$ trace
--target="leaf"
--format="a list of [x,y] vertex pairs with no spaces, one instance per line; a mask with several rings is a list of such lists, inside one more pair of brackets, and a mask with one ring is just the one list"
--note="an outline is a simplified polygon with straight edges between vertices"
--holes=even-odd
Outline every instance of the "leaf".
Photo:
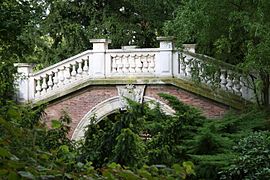
[[30,179],[35,179],[34,175],[31,173],[27,171],[18,171],[18,175],[19,173],[22,177]]
[[21,118],[20,117],[19,111],[16,109],[15,110],[12,106],[12,108],[8,109],[7,114],[10,118],[17,119]]
[[10,167],[14,169],[17,169],[22,168],[26,165],[25,164],[17,161],[8,161],[7,165],[9,166],[7,167]]
[[64,176],[70,179],[74,178],[73,177],[71,174],[67,173],[63,174],[66,175]]
[[121,167],[120,166],[120,165],[114,162],[112,164],[111,162],[108,166],[108,167],[113,169]]
[[142,179],[137,175],[132,172],[133,171],[128,170],[124,170],[119,172],[119,176],[123,177],[124,179],[131,180],[137,180]]
[[8,172],[8,170],[6,169],[0,169],[0,177],[7,174]]
[[69,151],[69,147],[67,145],[63,145],[58,148],[63,152],[66,153],[70,152]]
[[14,180],[19,179],[19,177],[16,172],[12,171],[11,171],[8,176],[8,180]]
[[183,167],[184,167],[187,174],[194,174],[195,176],[194,165],[191,161],[186,161],[184,162],[183,163]]
[[183,174],[184,172],[183,166],[182,168],[179,164],[175,164],[172,166],[174,170],[175,170],[177,174]]
[[11,153],[7,150],[3,148],[0,147],[0,157],[7,157],[7,158],[11,157]]
[[153,178],[151,174],[152,173],[150,173],[146,170],[144,169],[142,169],[138,171],[138,174],[144,178],[148,179],[152,179]]
[[52,128],[56,129],[61,127],[61,125],[62,125],[60,121],[56,120],[52,120],[51,122]]

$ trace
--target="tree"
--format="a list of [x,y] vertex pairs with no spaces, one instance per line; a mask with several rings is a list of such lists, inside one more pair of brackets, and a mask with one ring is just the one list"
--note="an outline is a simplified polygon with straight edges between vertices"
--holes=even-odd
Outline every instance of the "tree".
[[234,148],[235,151],[239,153],[238,159],[237,157],[232,164],[221,173],[222,175],[221,179],[230,179],[228,180],[237,179],[270,179],[269,157],[270,141],[269,131],[263,131],[261,132],[255,132],[250,134],[246,137],[240,140],[238,144]]
[[213,56],[226,62],[237,66],[241,68],[245,75],[250,80],[249,84],[254,90],[258,104],[259,106],[270,107],[269,103],[270,61],[270,39],[269,41],[270,25],[269,14],[270,2],[266,0],[262,0],[250,1],[246,0],[240,1],[236,0],[217,2],[213,0],[208,0],[204,1],[200,0],[195,1],[191,0],[185,3],[177,9],[175,19],[167,22],[164,29],[167,34],[174,35],[177,37],[178,45],[184,43],[197,43],[199,52]]
[[37,0],[26,1],[20,0],[4,0],[0,2],[0,57],[1,61],[24,62],[29,62],[28,58],[37,50],[35,50],[36,46],[34,38],[37,34],[35,32],[38,25],[39,18],[42,14],[42,10],[40,4]]
[[178,0],[155,1],[133,0],[132,1],[120,0],[107,1],[103,0],[96,0],[92,1],[84,0],[77,1],[65,0],[56,1],[46,0],[43,8],[47,10],[47,15],[39,22],[41,32],[40,36],[45,42],[38,45],[44,53],[40,54],[43,63],[48,64],[54,63],[78,53],[91,48],[91,45],[88,39],[95,38],[108,38],[112,40],[111,47],[118,48],[124,45],[137,45],[141,47],[152,47],[156,45],[156,36],[162,34],[162,27],[164,22],[172,17],[175,6]]

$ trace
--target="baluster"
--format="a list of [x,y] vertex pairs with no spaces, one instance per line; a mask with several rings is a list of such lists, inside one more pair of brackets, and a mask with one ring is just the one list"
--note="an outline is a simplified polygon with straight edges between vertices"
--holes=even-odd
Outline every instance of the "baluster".
[[112,73],[117,73],[117,65],[115,56],[113,56],[111,57],[112,61]]
[[132,55],[130,56],[129,57],[130,67],[130,71],[131,73],[135,73],[136,72],[135,69],[136,68],[135,57],[136,56]]
[[222,70],[218,69],[214,76],[215,76],[214,79],[214,81],[215,85],[219,88],[221,88],[221,78],[220,80],[221,72],[221,71]]
[[42,77],[42,93],[44,93],[44,95],[47,91],[48,85],[47,87],[47,82],[46,77],[48,76],[44,75]]
[[92,62],[90,58],[90,56],[88,56],[88,75],[92,75],[93,73],[93,69],[91,68],[92,64],[91,65]]
[[122,74],[123,72],[123,68],[122,57],[120,56],[115,57],[117,58],[117,69],[119,74]]
[[65,78],[65,84],[69,84],[71,82],[70,78],[71,79],[70,69],[70,65],[66,65],[68,66],[65,66],[64,74]]
[[128,59],[129,55],[125,56],[123,54],[122,58],[123,66],[123,72],[125,73],[129,73],[129,69],[130,65]]
[[120,73],[119,66],[121,66],[120,58],[116,55],[115,58],[115,60],[117,68],[116,69],[117,73]]
[[78,63],[78,67],[77,72],[80,76],[81,78],[82,76],[82,71],[83,73],[82,64],[82,60],[79,60]]
[[233,75],[231,71],[229,69],[227,79],[227,86],[228,88],[227,87],[228,91],[233,92]]
[[245,91],[244,93],[244,89],[246,89],[246,85],[247,86],[245,82],[245,79],[243,75],[241,75],[240,78],[240,82],[241,90],[240,88],[241,96],[241,97],[246,98],[244,97],[246,93],[247,94]]
[[53,88],[53,83],[52,78],[53,72],[50,72],[48,76],[49,76],[48,83],[48,88],[49,86],[48,90],[52,90],[53,89],[52,86]]
[[71,74],[73,80],[74,80],[75,82],[77,73],[76,70],[76,62],[74,62],[70,65],[72,65],[72,69]]
[[141,73],[142,71],[142,67],[141,56],[137,56],[136,54],[135,58],[136,68],[135,69],[136,73]]
[[36,95],[39,96],[41,95],[41,89],[42,91],[41,84],[41,77],[38,77],[36,80]]
[[148,68],[149,66],[147,60],[147,56],[149,55],[144,56],[146,55],[142,55],[141,59],[143,67],[142,66],[142,71],[143,73],[147,73],[148,72]]
[[240,96],[242,96],[241,87],[242,89],[242,87],[240,83],[240,77],[238,74],[234,79],[234,88],[235,92],[234,90],[235,94],[236,94]]
[[186,61],[185,60],[186,56],[182,56],[184,55],[181,53],[180,60],[179,59],[180,64],[180,68],[181,70],[180,74],[183,76],[187,76],[186,69]]
[[83,74],[87,75],[88,73],[88,68],[89,70],[88,66],[89,56],[87,56],[87,59],[83,59],[84,63],[83,70],[84,71]]
[[204,71],[203,62],[199,61],[198,63],[198,67],[199,73],[198,74],[198,78],[200,82],[204,82],[204,77],[203,77],[204,75]]
[[65,81],[64,72],[64,67],[61,67],[59,70],[58,79],[59,77],[59,83],[60,87],[62,85],[64,85],[64,79]]
[[186,73],[187,75],[185,76],[191,77],[191,76],[192,68],[191,70],[192,66],[191,68],[191,63],[194,59],[193,58],[187,59],[188,58],[185,59],[186,65]]
[[54,72],[53,83],[53,89],[57,89],[58,87],[59,80],[58,77],[58,69],[54,71],[52,72]]
[[152,73],[156,72],[155,71],[155,67],[154,56],[156,55],[149,55],[149,59],[147,60],[149,60],[149,64],[148,71]]
[[221,88],[225,90],[227,90],[227,71],[225,69],[221,69],[221,73],[220,80]]

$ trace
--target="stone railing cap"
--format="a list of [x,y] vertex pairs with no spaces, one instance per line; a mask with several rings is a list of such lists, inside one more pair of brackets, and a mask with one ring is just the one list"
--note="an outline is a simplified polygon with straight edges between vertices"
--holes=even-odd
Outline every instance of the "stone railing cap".
[[111,40],[109,39],[90,39],[90,43],[111,43]]
[[31,63],[14,63],[14,66],[17,67],[32,67],[35,65]]
[[175,38],[172,36],[160,36],[156,38],[158,39],[156,40],[161,41],[173,41]]
[[128,46],[121,46],[121,49],[125,50],[134,49],[138,48],[139,47],[135,45],[132,45]]
[[195,44],[183,44],[183,47],[189,48],[193,48],[197,46],[197,44],[193,43]]

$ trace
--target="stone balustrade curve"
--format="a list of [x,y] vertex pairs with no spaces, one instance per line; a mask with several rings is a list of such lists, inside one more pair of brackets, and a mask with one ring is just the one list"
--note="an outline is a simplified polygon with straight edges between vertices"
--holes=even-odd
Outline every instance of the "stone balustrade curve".
[[22,77],[18,81],[18,101],[23,102],[38,102],[67,90],[88,81],[95,80],[109,79],[150,78],[156,79],[163,78],[171,78],[180,79],[186,81],[193,81],[210,86],[235,95],[246,100],[252,101],[254,97],[253,91],[248,84],[248,78],[244,76],[242,72],[235,67],[206,56],[195,53],[193,46],[188,46],[188,50],[179,50],[174,48],[172,39],[163,37],[159,38],[160,44],[160,48],[137,48],[133,46],[127,46],[121,49],[108,49],[109,40],[103,39],[96,39],[91,41],[93,44],[93,49],[81,53],[34,73],[31,66],[26,64],[17,64],[18,70]]

